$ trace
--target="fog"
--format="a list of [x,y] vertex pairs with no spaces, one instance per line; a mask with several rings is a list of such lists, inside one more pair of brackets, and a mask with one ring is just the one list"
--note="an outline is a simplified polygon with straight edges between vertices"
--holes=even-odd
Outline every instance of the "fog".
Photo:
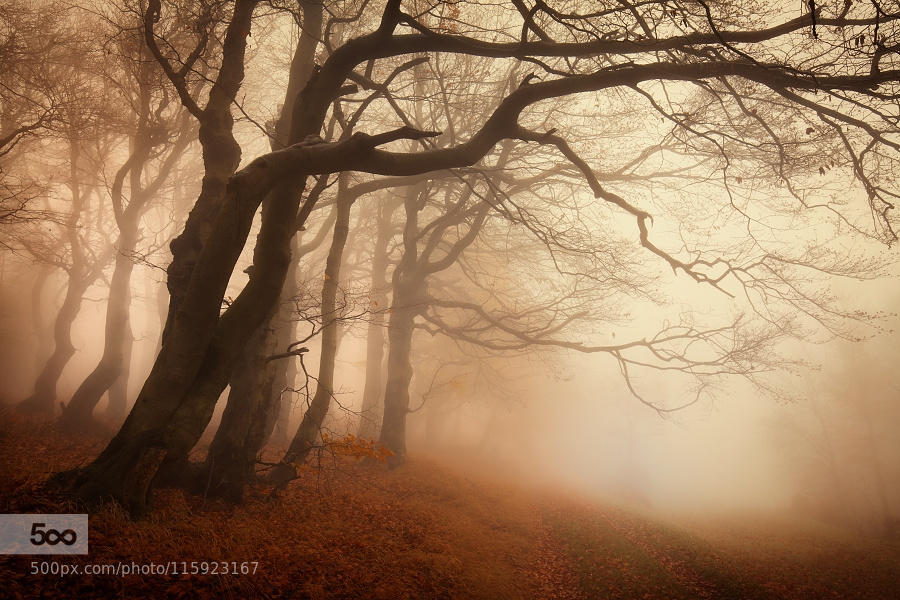
[[[664,415],[634,400],[612,360],[560,351],[547,361],[513,357],[499,359],[504,378],[499,390],[481,383],[466,370],[456,377],[445,371],[442,379],[456,381],[425,401],[422,410],[409,418],[409,443],[414,452],[504,479],[515,478],[530,486],[555,486],[611,501],[676,514],[737,513],[743,510],[810,514],[857,529],[877,529],[882,513],[879,485],[883,485],[890,510],[898,510],[900,454],[893,435],[900,423],[900,383],[894,367],[898,360],[897,316],[890,314],[880,325],[885,330],[859,342],[834,341],[817,344],[794,344],[782,350],[789,356],[805,359],[810,364],[776,377],[790,395],[786,400],[767,395],[739,380],[730,381],[698,404]],[[41,356],[33,328],[29,297],[16,292],[32,287],[34,272],[7,256],[3,290],[3,398],[27,397]],[[129,393],[134,398],[154,359],[161,327],[154,293],[161,280],[159,269],[136,269],[132,304],[135,344]],[[327,428],[342,433],[356,430],[365,376],[365,339],[358,330],[348,332],[337,359],[341,382],[336,394],[343,408],[332,409]],[[72,393],[102,352],[103,287],[91,288],[71,335],[77,351],[59,380],[60,398]],[[900,297],[895,276],[878,282],[844,287],[841,302],[890,311]],[[647,373],[641,380],[652,399],[666,399],[679,394],[660,373]],[[41,309],[46,316],[56,310],[63,281],[56,279],[46,284]],[[433,373],[428,370],[412,379],[418,405]],[[223,396],[204,438],[208,444],[224,408]],[[304,409],[298,395],[293,401],[292,428],[296,426]],[[830,471],[828,452],[837,453],[836,474]]]
[[[455,509],[490,519],[470,528],[480,534],[520,532],[536,587],[508,597],[695,597],[771,597],[844,592],[825,576],[819,589],[794,573],[827,571],[813,552],[766,583],[766,559],[800,543],[884,556],[870,592],[877,598],[895,572],[900,500],[900,260],[897,254],[897,10],[851,4],[798,10],[794,3],[568,3],[390,0],[378,2],[15,2],[0,9],[0,399],[8,468],[0,483],[10,515],[81,506],[109,537],[148,517],[157,525],[228,506],[232,517],[260,524],[260,510],[284,517],[311,555],[344,539],[309,515],[346,524],[389,505],[413,527],[440,523],[403,547],[428,587],[378,587],[380,597],[506,597],[459,581],[487,581],[461,531],[438,533]],[[736,566],[732,571],[697,559],[684,577],[661,557],[662,538],[635,538],[662,523],[696,533]],[[361,544],[366,565],[405,527],[372,516],[371,541]],[[620,587],[597,575],[622,559],[649,578],[646,589]],[[728,546],[733,524],[758,528],[771,548]],[[681,588],[656,587],[641,556],[646,552]],[[755,574],[754,592],[729,595],[738,571]],[[360,592],[310,586],[307,597],[357,597]],[[261,546],[235,525],[237,546]],[[457,540],[429,555],[430,541]]]

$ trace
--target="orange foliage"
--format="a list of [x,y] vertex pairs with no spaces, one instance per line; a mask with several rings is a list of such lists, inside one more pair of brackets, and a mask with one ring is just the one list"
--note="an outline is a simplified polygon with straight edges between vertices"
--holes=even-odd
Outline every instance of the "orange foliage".
[[338,455],[360,458],[367,458],[376,460],[382,463],[386,462],[388,458],[394,455],[392,451],[371,439],[357,437],[352,434],[348,434],[343,437],[333,437],[323,431],[322,436],[323,443],[327,449]]

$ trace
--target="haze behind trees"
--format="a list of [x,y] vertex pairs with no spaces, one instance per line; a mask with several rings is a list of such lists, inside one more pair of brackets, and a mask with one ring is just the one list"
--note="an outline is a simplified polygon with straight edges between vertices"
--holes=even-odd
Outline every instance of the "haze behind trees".
[[[882,531],[897,518],[899,458],[889,433],[896,422],[896,315],[897,17],[897,3],[822,5],[814,19],[792,3],[573,3],[565,8],[538,3],[414,2],[265,3],[240,0],[202,3],[14,3],[0,12],[0,142],[5,401],[77,431],[115,435],[94,462],[54,480],[84,502],[113,499],[138,516],[156,486],[174,485],[239,501],[259,476],[275,487],[288,486],[302,464],[336,444],[401,469],[408,454],[475,455],[534,481],[548,478],[650,504],[792,506],[861,530]],[[267,445],[280,455],[275,468],[261,470],[258,457]],[[203,463],[190,456],[200,440],[211,445]]]

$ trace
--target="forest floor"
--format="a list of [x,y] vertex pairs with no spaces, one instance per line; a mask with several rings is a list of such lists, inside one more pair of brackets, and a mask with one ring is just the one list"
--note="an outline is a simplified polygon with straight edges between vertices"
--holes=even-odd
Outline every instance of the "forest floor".
[[[157,598],[498,599],[712,598],[732,600],[759,598],[900,598],[900,548],[897,544],[849,537],[834,529],[770,517],[706,520],[691,527],[558,490],[530,488],[419,458],[391,472],[379,463],[362,464],[345,457],[326,457],[319,468],[310,468],[276,498],[266,488],[254,489],[240,507],[166,489],[155,491],[152,512],[145,518],[133,522],[113,504],[90,514],[90,554],[86,556],[0,556],[0,595],[10,598],[99,597]],[[49,424],[25,422],[7,413],[0,415],[0,513],[80,512],[77,507],[41,487],[51,473],[85,463],[103,448],[103,441],[62,434]],[[248,563],[255,575],[30,575],[34,562],[58,565],[181,563],[190,571],[192,562]]]

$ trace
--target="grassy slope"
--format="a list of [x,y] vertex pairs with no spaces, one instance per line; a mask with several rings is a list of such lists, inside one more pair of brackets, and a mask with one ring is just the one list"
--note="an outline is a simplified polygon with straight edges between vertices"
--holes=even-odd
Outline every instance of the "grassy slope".
[[[101,596],[206,598],[211,597],[366,598],[573,598],[724,598],[899,597],[897,549],[889,556],[883,547],[865,547],[807,532],[792,536],[767,524],[710,528],[697,535],[630,512],[462,474],[429,461],[417,460],[394,472],[341,460],[319,471],[310,470],[280,498],[270,499],[264,489],[256,490],[246,504],[235,507],[169,490],[158,491],[150,518],[132,523],[113,506],[91,515],[90,557],[60,559],[69,564],[133,561],[139,563],[200,560],[259,561],[258,574],[245,576],[144,577],[80,576],[65,578],[27,575],[31,557],[0,557],[3,597]],[[39,482],[50,472],[84,462],[100,449],[101,444],[55,433],[50,426],[27,425],[0,414],[0,512],[77,512],[61,500],[40,490]]]

